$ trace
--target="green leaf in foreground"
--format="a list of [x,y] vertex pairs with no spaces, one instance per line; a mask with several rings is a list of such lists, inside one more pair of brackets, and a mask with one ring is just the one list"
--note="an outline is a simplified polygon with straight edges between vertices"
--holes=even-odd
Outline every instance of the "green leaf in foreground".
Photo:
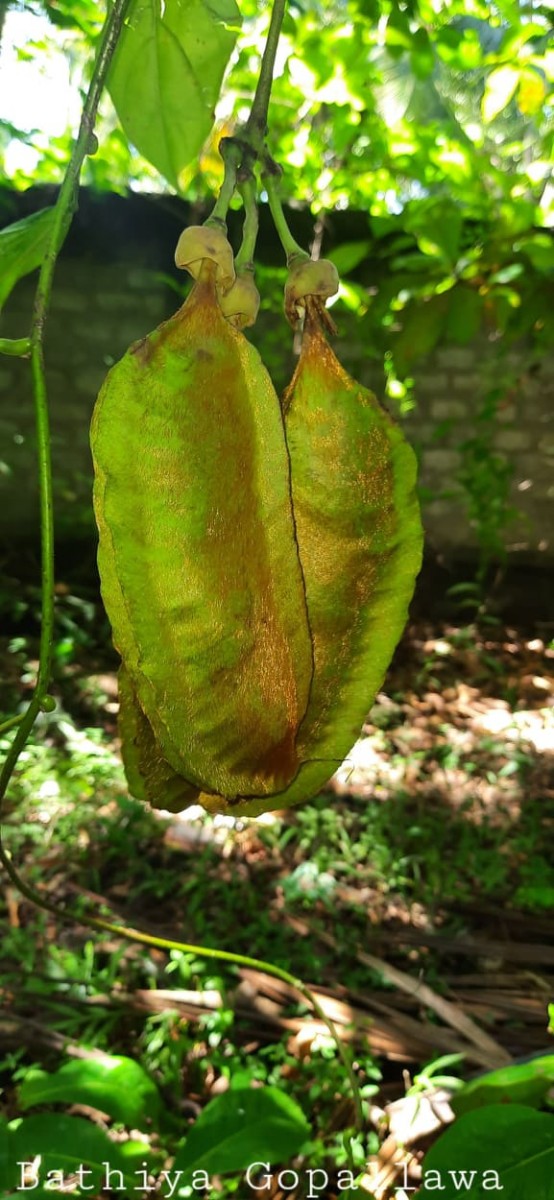
[[241,20],[235,0],[167,0],[161,7],[158,0],[132,0],[127,22],[114,55],[108,79],[108,87],[121,124],[129,139],[144,156],[178,189],[180,173],[199,152],[213,124],[214,110],[225,69],[233,48]]
[[525,1062],[501,1068],[482,1075],[467,1083],[451,1102],[453,1110],[458,1116],[475,1109],[495,1104],[512,1104],[517,1103],[532,1107],[538,1107],[543,1104],[547,1094],[554,1084],[554,1055],[544,1055]]
[[[7,1166],[2,1182],[7,1189],[21,1192],[21,1163],[34,1163],[38,1158],[38,1188],[29,1189],[30,1194],[37,1196],[42,1195],[50,1171],[69,1178],[84,1167],[87,1173],[82,1175],[82,1187],[72,1192],[72,1197],[86,1197],[100,1190],[106,1177],[107,1166],[114,1172],[120,1172],[122,1176],[112,1175],[112,1186],[117,1184],[118,1195],[126,1197],[136,1197],[137,1175],[150,1157],[149,1148],[144,1143],[130,1140],[122,1143],[114,1143],[103,1129],[83,1119],[57,1113],[30,1116],[8,1127]],[[59,1187],[57,1191],[49,1191],[49,1195],[61,1194]]]
[[157,1088],[141,1066],[129,1058],[106,1055],[98,1059],[73,1059],[64,1064],[57,1072],[50,1074],[37,1068],[28,1072],[18,1094],[20,1107],[24,1110],[37,1105],[53,1103],[83,1103],[93,1106],[131,1128],[144,1128],[151,1121],[155,1123],[160,1113],[160,1098]]
[[233,1088],[207,1105],[187,1136],[186,1143],[177,1153],[172,1171],[182,1170],[187,1176],[196,1170],[204,1170],[209,1174],[245,1170],[250,1164],[260,1161],[271,1165],[288,1160],[295,1154],[310,1135],[310,1128],[299,1106],[275,1087],[238,1089]]
[[54,213],[54,208],[47,208],[30,215],[0,230],[0,308],[2,307],[18,280],[41,265],[50,237]]
[[552,1182],[554,1178],[554,1117],[520,1105],[495,1105],[462,1115],[439,1139],[424,1159],[423,1191],[426,1196],[435,1190],[442,1200],[453,1200],[463,1194],[465,1200],[486,1200],[493,1195],[501,1196],[502,1200],[552,1200]]

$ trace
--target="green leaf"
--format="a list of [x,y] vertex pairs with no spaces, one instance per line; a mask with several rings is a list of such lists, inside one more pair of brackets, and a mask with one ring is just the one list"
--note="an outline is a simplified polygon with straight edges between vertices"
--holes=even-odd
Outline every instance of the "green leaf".
[[517,1103],[533,1107],[540,1107],[554,1082],[554,1055],[545,1055],[534,1059],[486,1073],[465,1084],[463,1088],[451,1101],[451,1105],[457,1116],[473,1110],[493,1104],[505,1105]]
[[542,74],[533,68],[524,68],[520,73],[520,80],[517,98],[518,108],[522,114],[532,116],[541,111],[546,97],[546,82]]
[[477,334],[481,326],[484,302],[482,296],[474,289],[461,285],[451,290],[450,305],[446,323],[445,332],[447,338],[462,345],[470,342]]
[[387,20],[385,32],[385,41],[389,49],[399,47],[406,48],[410,47],[413,36],[410,29],[409,21],[407,15],[398,8],[394,6]]
[[0,230],[0,308],[4,304],[19,279],[32,271],[42,263],[51,233],[54,212],[54,208],[48,208],[32,214]]
[[520,886],[516,891],[514,898],[514,902],[520,907],[551,910],[554,909],[554,887],[528,884]]
[[536,207],[533,202],[521,196],[512,196],[509,201],[502,202],[499,207],[502,233],[514,235],[530,231],[535,223]]
[[402,331],[397,335],[392,343],[393,356],[396,370],[400,377],[407,375],[413,363],[427,354],[432,350],[442,335],[447,317],[450,301],[450,292],[422,302],[412,303],[404,310]]
[[331,251],[328,256],[330,260],[334,263],[340,275],[347,274],[354,269],[367,257],[371,247],[371,242],[367,240],[344,243]]
[[37,1068],[28,1072],[18,1094],[20,1107],[24,1110],[37,1105],[53,1103],[84,1103],[97,1108],[128,1127],[145,1128],[150,1121],[155,1123],[159,1117],[161,1106],[160,1096],[155,1085],[140,1065],[129,1058],[107,1055],[102,1059],[73,1059],[64,1064],[56,1073],[50,1074]]
[[213,124],[215,103],[218,97],[224,72],[235,42],[241,18],[234,0],[165,0],[165,5],[160,5],[160,0],[133,0],[126,25],[113,58],[108,81],[108,87],[123,129],[136,148],[178,189],[180,173],[198,154]]
[[417,239],[419,248],[424,254],[439,257],[450,266],[454,266],[458,257],[463,221],[462,214],[457,205],[448,199],[439,198],[410,206],[406,213],[405,228],[411,231]]
[[453,596],[470,593],[480,599],[481,597],[481,589],[479,584],[472,582],[464,582],[453,585],[446,590],[446,596]]
[[547,273],[554,269],[554,245],[551,237],[547,234],[538,233],[520,241],[517,248],[525,254],[535,269],[541,272]]
[[428,33],[424,29],[420,28],[413,34],[410,58],[412,69],[417,78],[423,80],[427,79],[432,74],[435,63],[435,57]]
[[379,50],[374,54],[373,59],[377,72],[377,80],[373,90],[373,100],[378,114],[387,124],[392,126],[405,117],[414,92],[416,80],[410,69],[408,61],[404,59],[396,60],[392,51],[403,54],[403,47],[387,45],[387,49]]
[[208,1104],[190,1131],[185,1144],[177,1153],[172,1171],[183,1170],[187,1175],[196,1170],[205,1170],[210,1174],[245,1170],[251,1162],[262,1161],[271,1164],[287,1161],[297,1153],[310,1134],[310,1128],[299,1106],[277,1088],[260,1088],[232,1089]]
[[[39,1180],[42,1185],[47,1180],[48,1172],[60,1172],[69,1177],[82,1165],[91,1173],[83,1176],[83,1189],[72,1192],[72,1197],[90,1197],[92,1188],[99,1192],[105,1175],[105,1164],[109,1164],[110,1169],[121,1172],[123,1188],[119,1187],[120,1179],[116,1176],[112,1182],[118,1183],[118,1195],[136,1197],[137,1170],[151,1157],[149,1149],[143,1142],[129,1141],[118,1144],[110,1140],[104,1130],[84,1119],[56,1113],[29,1116],[9,1127],[9,1162],[7,1176],[3,1178],[9,1188],[18,1188],[20,1169],[17,1164],[23,1162],[31,1162],[40,1156]],[[41,1194],[35,1189],[29,1192],[34,1196]]]
[[370,215],[369,221],[372,232],[376,238],[386,237],[391,233],[397,230],[399,222],[398,216],[394,215]]
[[490,275],[489,282],[502,284],[508,283],[522,275],[524,271],[524,266],[520,263],[511,263]]
[[520,70],[511,66],[504,66],[493,70],[487,78],[482,103],[482,115],[485,122],[489,123],[501,112],[506,108],[513,96],[520,80]]
[[[554,1176],[554,1117],[534,1111],[522,1105],[493,1105],[482,1111],[470,1112],[459,1118],[437,1141],[425,1158],[423,1166],[423,1191],[431,1193],[439,1178],[443,1186],[437,1193],[442,1200],[453,1200],[463,1194],[465,1200],[482,1200],[497,1193],[504,1200],[549,1200],[552,1194],[552,1180]],[[499,1181],[496,1186],[494,1175],[496,1171]],[[465,1183],[462,1180],[461,1172],[465,1172]]]

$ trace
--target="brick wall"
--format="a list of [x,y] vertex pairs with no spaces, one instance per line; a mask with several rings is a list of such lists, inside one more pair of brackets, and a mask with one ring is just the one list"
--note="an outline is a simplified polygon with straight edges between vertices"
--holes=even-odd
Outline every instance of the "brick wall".
[[[509,500],[520,512],[505,532],[505,545],[523,562],[545,563],[554,557],[554,406],[554,354],[538,363],[524,345],[504,356],[498,343],[483,338],[468,346],[442,346],[414,369],[416,407],[401,419],[420,456],[425,523],[429,545],[438,553],[465,558],[473,554],[477,536],[468,517],[467,495],[457,476],[465,460],[463,447],[481,428],[478,416],[484,395],[497,386],[500,396],[492,443],[495,451],[514,468]],[[90,500],[91,480],[88,427],[95,396],[109,365],[120,357],[130,343],[149,331],[178,307],[179,298],[159,273],[169,271],[170,253],[180,226],[174,221],[168,233],[137,246],[136,226],[126,236],[124,220],[126,201],[108,196],[94,202],[105,207],[104,226],[112,234],[109,247],[85,236],[92,219],[87,208],[58,265],[46,341],[47,372],[51,412],[58,529],[62,539],[93,534]],[[37,528],[38,514],[33,410],[28,362],[5,357],[0,360],[0,537],[12,541],[33,536]],[[342,362],[356,377],[382,395],[385,377],[368,352],[366,324],[347,313],[337,311],[341,334],[335,346]],[[277,359],[284,380],[292,366],[291,340],[281,314],[263,312],[253,337],[270,367]],[[3,336],[22,336],[28,332],[35,282],[29,277],[18,284],[2,315],[0,331]],[[117,200],[116,219],[109,207]]]

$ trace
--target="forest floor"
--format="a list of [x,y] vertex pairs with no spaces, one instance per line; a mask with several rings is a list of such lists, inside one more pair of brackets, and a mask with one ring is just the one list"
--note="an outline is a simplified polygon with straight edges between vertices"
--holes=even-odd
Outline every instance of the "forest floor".
[[[548,1003],[554,992],[554,646],[514,627],[411,623],[358,742],[324,794],[308,805],[254,821],[207,817],[197,807],[178,815],[153,812],[128,796],[117,751],[117,689],[114,657],[99,644],[74,637],[81,610],[63,595],[53,691],[58,708],[40,718],[9,792],[5,840],[26,876],[48,899],[79,913],[91,909],[150,933],[269,959],[306,982],[353,1050],[373,1136],[366,1144],[368,1192],[379,1200],[398,1195],[398,1145],[409,1149],[414,1180],[422,1151],[444,1119],[444,1075],[466,1077],[548,1048]],[[0,1064],[6,1116],[18,1115],[18,1087],[31,1063],[52,1066],[74,1044],[137,1058],[156,1079],[168,1104],[199,1109],[239,1071],[288,1089],[317,1128],[333,1162],[340,1132],[353,1121],[340,1064],[323,1024],[306,1014],[292,988],[260,970],[231,968],[190,953],[145,949],[38,912],[9,885],[5,892],[8,929],[0,957]],[[36,642],[22,633],[0,646],[3,712],[23,704],[32,682]]]

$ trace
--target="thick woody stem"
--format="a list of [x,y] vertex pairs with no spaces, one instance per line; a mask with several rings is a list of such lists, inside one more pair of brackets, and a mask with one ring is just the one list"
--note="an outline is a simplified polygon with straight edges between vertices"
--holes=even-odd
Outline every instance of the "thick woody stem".
[[258,81],[251,111],[244,129],[244,139],[258,155],[261,151],[266,136],[268,112],[277,49],[286,7],[286,0],[274,0],[269,30],[265,47]]

